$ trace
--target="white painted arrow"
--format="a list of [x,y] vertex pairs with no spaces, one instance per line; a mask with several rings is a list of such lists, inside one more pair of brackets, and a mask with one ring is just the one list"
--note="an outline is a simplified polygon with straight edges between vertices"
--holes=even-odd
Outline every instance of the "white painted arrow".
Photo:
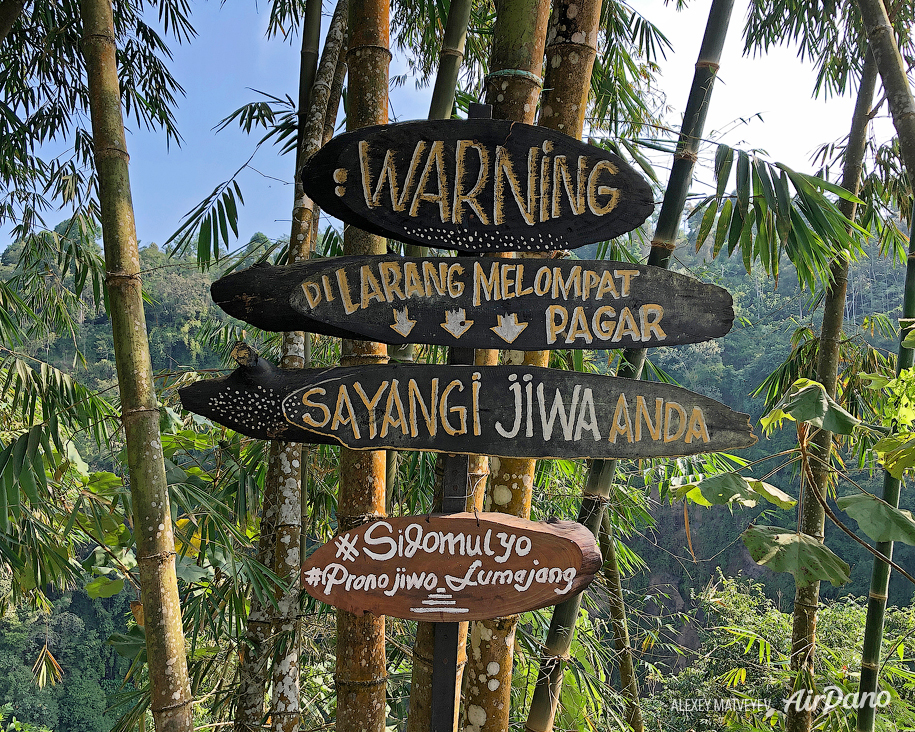
[[507,316],[498,315],[498,325],[490,329],[509,344],[513,342],[528,325],[528,323],[518,323],[517,314],[513,313]]
[[447,310],[445,316],[445,322],[440,326],[456,338],[460,338],[474,324],[474,320],[466,320],[466,313],[464,308],[456,310]]
[[403,337],[407,337],[412,330],[417,321],[409,319],[407,307],[401,311],[394,309],[393,312],[395,323],[389,326]]

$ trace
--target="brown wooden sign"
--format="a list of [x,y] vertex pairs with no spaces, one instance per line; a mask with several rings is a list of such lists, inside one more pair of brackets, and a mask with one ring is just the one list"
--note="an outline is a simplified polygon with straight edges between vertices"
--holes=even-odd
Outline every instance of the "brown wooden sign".
[[423,246],[478,252],[501,251],[552,251],[607,240],[635,229],[654,211],[653,194],[647,182],[620,157],[557,132],[508,120],[474,120],[415,121],[368,127],[335,137],[311,159],[301,175],[305,191],[328,213],[368,231]]
[[382,519],[343,533],[314,552],[302,567],[302,586],[313,598],[358,615],[366,613],[433,622],[452,622],[487,619],[525,612],[558,603],[586,588],[603,563],[592,533],[578,523],[563,521],[539,523],[498,513],[460,513],[456,514]]
[[420,450],[533,458],[638,458],[679,456],[745,447],[756,443],[747,417],[711,399],[671,385],[559,370],[517,366],[488,367],[403,364],[311,370],[275,370],[260,359],[257,375],[246,366],[223,378],[199,382],[179,391],[184,407],[252,437],[308,442],[314,432],[354,449]]
[[362,256],[309,261],[292,267],[263,266],[228,275],[212,285],[213,299],[228,313],[262,329],[283,331],[306,330],[336,335],[343,331],[365,339],[391,343],[422,343],[471,348],[511,348],[515,350],[640,348],[697,342],[720,337],[730,330],[734,316],[731,295],[725,290],[661,268],[610,261],[372,257]]

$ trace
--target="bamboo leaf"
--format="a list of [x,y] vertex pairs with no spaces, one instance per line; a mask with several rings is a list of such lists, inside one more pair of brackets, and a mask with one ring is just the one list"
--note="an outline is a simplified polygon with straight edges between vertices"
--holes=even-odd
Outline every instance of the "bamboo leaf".
[[715,158],[715,174],[717,182],[716,194],[719,199],[723,197],[731,171],[733,160],[734,150],[726,145],[719,145]]
[[86,585],[85,590],[89,597],[93,599],[106,598],[112,597],[120,592],[124,586],[124,581],[122,578],[112,579],[101,575]]
[[738,208],[742,215],[746,215],[748,210],[750,194],[750,171],[749,158],[746,152],[738,151],[737,174],[737,194]]
[[696,247],[697,253],[708,236],[710,232],[716,216],[718,207],[718,203],[713,199],[709,204],[704,214],[697,234]]
[[727,236],[729,226],[732,214],[733,200],[729,198],[723,204],[716,229],[713,254],[713,258],[716,258],[720,252]]

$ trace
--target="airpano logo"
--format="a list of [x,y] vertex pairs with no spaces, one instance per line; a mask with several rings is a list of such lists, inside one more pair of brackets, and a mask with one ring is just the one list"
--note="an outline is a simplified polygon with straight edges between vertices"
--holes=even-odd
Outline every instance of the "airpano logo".
[[794,692],[784,703],[784,710],[787,714],[792,708],[796,711],[813,711],[822,714],[826,714],[836,709],[854,710],[868,707],[873,708],[884,708],[890,705],[891,696],[888,691],[857,693],[848,693],[836,686],[828,686],[823,689],[824,694],[814,694],[810,689],[800,689]]

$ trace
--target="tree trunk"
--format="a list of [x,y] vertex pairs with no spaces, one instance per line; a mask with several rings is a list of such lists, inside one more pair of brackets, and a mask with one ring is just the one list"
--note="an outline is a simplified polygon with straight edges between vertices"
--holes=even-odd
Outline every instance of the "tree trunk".
[[3,0],[0,4],[0,43],[4,43],[3,42],[23,12],[25,6],[26,0]]
[[[336,728],[339,732],[385,732],[386,694],[385,630],[384,618],[368,613],[359,617],[338,609],[337,614],[336,693],[337,697]],[[387,123],[388,105],[388,72],[391,55],[389,48],[389,0],[351,0],[349,8],[350,43],[347,58],[349,72],[347,130],[355,130],[370,125]],[[385,516],[385,451],[353,451],[341,447],[338,507],[338,530],[342,532]],[[386,345],[374,342],[343,340],[341,365],[370,367],[387,362]],[[386,254],[386,238],[347,226],[344,232],[344,253],[348,255]]]
[[[700,143],[712,91],[729,23],[733,0],[713,0],[698,59],[672,169],[652,243],[648,264],[666,268],[673,250]],[[561,661],[571,645],[575,623],[580,609],[581,594],[555,606],[544,650],[544,659],[528,721],[528,729],[534,732],[551,730],[561,688],[563,668]],[[616,460],[594,460],[588,473],[578,520],[599,537],[604,514],[604,503],[609,496],[616,468]],[[644,349],[625,349],[617,376],[639,379],[646,355]],[[641,718],[637,696],[629,697],[629,717],[634,720]]]
[[[840,256],[831,264],[832,281],[826,291],[817,364],[817,378],[830,396],[835,397],[838,372],[848,273],[848,261]],[[855,194],[858,190],[866,144],[866,136],[876,81],[876,66],[870,53],[866,55],[844,160],[842,186]],[[815,582],[803,587],[797,585],[793,616],[791,669],[804,679],[811,679],[814,667],[815,636],[820,582]],[[812,439],[812,452],[817,458],[811,465],[813,484],[807,488],[825,497],[830,476],[829,465],[833,433],[820,429]],[[824,541],[825,513],[820,501],[807,494],[800,505],[800,531],[813,537],[820,542]],[[810,731],[812,724],[812,712],[807,705],[794,704],[787,709],[786,728],[789,732]],[[841,198],[839,205],[841,212],[852,221],[855,216],[855,204]],[[809,694],[816,694],[811,686]]]
[[153,715],[157,732],[190,732],[193,728],[193,714],[175,565],[175,553],[170,507],[159,428],[159,413],[154,386],[141,290],[140,265],[128,171],[128,162],[117,72],[112,10],[109,0],[82,0],[81,4],[95,160],[98,179],[108,295],[125,438],[145,627]]
[[[556,0],[550,20],[547,35],[545,84],[539,120],[540,125],[581,140],[594,61],[596,57],[602,3],[598,0]],[[541,654],[540,667],[525,728],[530,732],[546,732],[552,729],[558,703],[564,668],[564,660],[568,654],[580,605],[580,593],[572,603],[566,602],[566,614],[554,608],[553,620],[558,619],[561,625],[552,622]],[[544,352],[543,365],[548,365],[549,352]]]
[[[270,444],[257,559],[287,581],[289,590],[277,597],[278,606],[275,616],[254,599],[239,672],[235,725],[236,732],[246,732],[260,728],[263,717],[267,666],[265,654],[273,657],[273,691],[270,716],[272,728],[289,732],[297,730],[300,719],[298,684],[298,645],[295,632],[298,603],[298,587],[301,553],[302,477],[302,446],[298,443],[274,442]],[[292,224],[288,260],[290,264],[310,257],[314,208],[304,192],[298,178],[304,163],[322,145],[330,91],[346,33],[346,1],[340,0],[329,28],[320,67],[316,75],[303,68],[299,83],[314,87],[307,93],[300,88],[299,99],[310,104],[307,113],[299,112],[299,120],[306,120],[300,128],[296,159]],[[283,334],[283,368],[303,368],[310,359],[307,333],[294,332]],[[302,61],[307,64],[311,54],[303,40]],[[271,654],[266,642],[272,631],[275,641]],[[303,29],[303,39],[313,38],[314,32],[307,27]],[[313,14],[306,11],[306,18],[311,19]]]
[[[472,0],[452,0],[448,12],[429,112],[428,119],[449,119],[452,113],[458,74],[462,62],[472,4]],[[434,649],[434,624],[419,622],[413,650],[413,662],[411,673],[409,715],[405,732],[427,732],[431,726],[432,696],[432,661]],[[488,459],[484,456],[471,456],[468,471],[474,488],[468,498],[467,511],[478,507],[474,497],[478,495],[480,508],[488,474]],[[460,712],[460,691],[466,658],[467,622],[458,624],[458,672],[455,679],[456,689],[455,714]],[[391,348],[392,361],[414,362],[415,344],[406,344]],[[405,251],[408,256],[425,257],[429,255],[429,248],[406,244]],[[439,454],[436,468],[440,467],[443,458]]]
[[[533,124],[542,86],[541,77],[550,5],[546,0],[533,3],[523,0],[497,0],[490,69],[485,81],[486,101],[493,109],[493,117]],[[509,728],[512,668],[517,615],[473,623],[469,633],[471,650],[465,672],[463,725],[465,732],[501,732]],[[536,460],[491,458],[489,482],[483,508],[525,517],[529,517]],[[546,366],[550,352],[508,352],[506,362]],[[492,355],[481,355],[483,359],[494,361]]]

